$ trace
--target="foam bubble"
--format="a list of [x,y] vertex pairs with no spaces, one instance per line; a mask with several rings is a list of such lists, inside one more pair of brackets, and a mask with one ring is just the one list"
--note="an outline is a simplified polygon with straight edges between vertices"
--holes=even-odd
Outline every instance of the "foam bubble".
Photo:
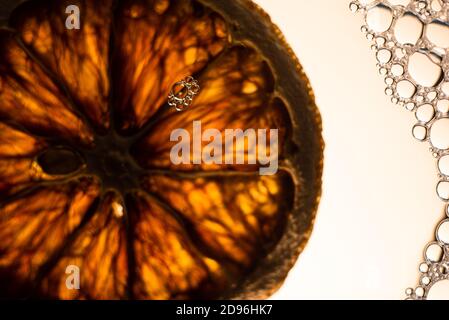
[[[375,1],[363,0],[353,0],[350,7],[363,14],[366,23],[361,29],[366,35],[376,53],[377,64],[381,75],[385,78],[385,93],[391,97],[391,101],[415,113],[416,122],[411,131],[416,140],[430,142],[430,149],[437,162],[438,180],[436,191],[439,198],[446,203],[445,212],[449,218],[449,20],[449,1],[439,0],[379,0]],[[406,290],[407,299],[425,299],[439,296],[440,288],[449,288],[449,246],[449,219],[445,218],[435,229],[435,240],[429,243],[424,250],[424,262],[419,265],[420,278],[417,286]]]

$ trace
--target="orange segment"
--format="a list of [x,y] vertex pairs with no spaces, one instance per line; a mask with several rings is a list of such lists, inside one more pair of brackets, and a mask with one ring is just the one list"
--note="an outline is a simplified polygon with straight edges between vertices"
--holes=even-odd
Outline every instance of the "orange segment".
[[225,279],[220,265],[213,259],[206,257],[195,248],[186,234],[183,226],[165,210],[155,203],[154,199],[148,198],[143,195],[139,195],[130,200],[130,208],[131,225],[133,232],[133,246],[135,257],[135,279],[133,287],[133,294],[137,297],[147,297],[151,299],[181,299],[206,297],[212,293],[223,289]]
[[213,57],[218,55],[225,47],[228,35],[225,22],[217,15],[190,0],[133,0],[121,3],[118,9],[117,24],[115,36],[117,46],[113,61],[114,89],[117,94],[116,110],[118,114],[119,127],[125,131],[139,128],[166,102],[171,86],[185,77],[193,74],[203,68]]
[[[283,146],[289,127],[290,120],[284,105],[280,99],[273,98],[273,77],[268,67],[262,58],[252,49],[241,47],[235,47],[212,63],[200,78],[201,91],[191,107],[182,113],[173,111],[158,122],[148,136],[137,148],[136,157],[143,166],[150,168],[169,168],[175,170],[185,170],[200,169],[205,170],[232,169],[242,171],[256,170],[258,166],[250,163],[258,163],[257,151],[258,131],[265,130],[266,143],[259,144],[259,148],[265,147],[262,153],[268,156],[277,152],[283,155]],[[221,164],[213,163],[206,163],[202,160],[200,165],[194,165],[195,157],[201,156],[194,147],[193,121],[201,120],[200,142],[202,151],[210,142],[217,142],[216,138],[210,137],[202,137],[202,133],[209,129],[216,131],[219,136],[221,155],[220,160]],[[187,129],[190,139],[190,152],[189,163],[173,164],[170,158],[170,153],[180,140],[170,142],[171,133],[177,129]],[[246,134],[248,129],[253,130],[255,139],[247,140],[240,140],[239,144],[234,137],[230,135],[226,136],[226,130],[240,129]],[[270,151],[270,129],[279,129],[277,149]],[[237,153],[244,155],[244,164],[237,164]],[[228,158],[233,159],[230,165],[225,164]],[[228,143],[235,148],[224,148]]]
[[36,62],[34,62],[18,44],[11,33],[0,29],[0,118],[12,122],[18,126],[23,127],[35,134],[47,135],[59,137],[63,136],[74,141],[79,141],[83,143],[89,143],[93,138],[90,131],[77,115],[70,109],[69,104],[63,93]]
[[12,294],[24,289],[30,294],[30,288],[21,288],[22,283],[32,284],[39,275],[41,269],[47,261],[53,258],[54,254],[60,249],[73,231],[79,226],[92,202],[99,193],[98,185],[90,179],[80,179],[64,184],[38,188],[13,201],[7,203],[0,207],[0,270],[2,286]]
[[229,262],[238,267],[241,271],[251,266],[259,255],[275,241],[280,228],[284,225],[294,190],[293,183],[289,175],[282,173],[272,176],[249,175],[245,176],[228,176],[224,173],[213,177],[199,177],[193,174],[189,177],[152,176],[147,178],[145,187],[174,209],[181,220],[185,221],[185,228],[191,225],[193,235],[200,240],[202,245],[208,248],[221,263]]
[[[89,222],[81,229],[76,238],[64,251],[60,259],[51,272],[43,280],[40,288],[43,294],[64,299],[109,299],[128,298],[126,293],[128,276],[127,244],[124,219],[116,215],[114,208],[114,197],[106,196]],[[75,266],[79,268],[80,287],[83,290],[76,290],[67,287],[66,281],[70,274],[66,272],[68,266]]]
[[[94,2],[87,0],[50,0],[43,6],[36,1],[32,1],[26,4],[22,10],[26,11],[31,10],[34,15],[15,15],[11,20],[13,25],[20,33],[22,40],[33,52],[42,63],[54,74],[58,74],[58,79],[65,85],[75,102],[94,124],[97,128],[104,129],[109,126],[108,107],[109,90],[108,63],[110,24],[111,25],[112,0],[102,0]],[[65,9],[70,5],[76,5],[80,12],[80,29],[66,29],[66,20],[69,16]]]
[[21,131],[15,129],[5,124],[0,123],[0,160],[5,158],[22,157],[31,157],[35,155],[40,150],[46,145],[43,141]]
[[45,143],[40,140],[36,139],[29,135],[14,129],[0,122],[0,199],[2,199],[9,195],[14,188],[25,185],[41,178],[38,173],[33,168],[33,161],[35,156],[45,147]]

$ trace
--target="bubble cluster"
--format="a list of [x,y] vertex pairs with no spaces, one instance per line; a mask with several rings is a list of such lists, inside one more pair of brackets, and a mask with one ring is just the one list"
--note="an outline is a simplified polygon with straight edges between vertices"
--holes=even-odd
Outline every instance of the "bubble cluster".
[[[424,262],[420,264],[419,269],[420,274],[419,281],[419,285],[415,288],[408,288],[406,291],[407,299],[414,299],[418,300],[429,299],[449,299],[449,292],[447,284],[449,284],[449,216],[437,225],[435,236],[436,240],[427,245],[424,251]],[[439,286],[443,287],[445,291],[439,292]]]
[[[350,11],[363,13],[365,23],[360,29],[371,43],[371,47],[375,52],[379,72],[385,79],[385,94],[391,97],[392,102],[401,106],[415,114],[416,122],[412,129],[412,135],[416,140],[429,142],[432,154],[437,160],[438,178],[436,193],[441,200],[449,204],[449,2],[445,0],[360,0],[350,2]],[[426,299],[431,290],[437,282],[445,280],[449,285],[449,250],[449,219],[445,219],[437,226],[436,241],[429,244],[425,250],[425,261],[420,267],[421,276],[419,287],[407,289],[407,297],[413,299]]]

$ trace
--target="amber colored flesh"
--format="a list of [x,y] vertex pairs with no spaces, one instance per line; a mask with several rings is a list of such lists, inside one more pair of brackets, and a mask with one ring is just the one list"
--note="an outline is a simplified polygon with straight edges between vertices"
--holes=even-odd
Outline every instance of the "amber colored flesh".
[[[263,58],[256,50],[234,44],[226,23],[222,17],[199,4],[188,0],[128,0],[113,6],[111,0],[29,1],[18,8],[11,19],[10,30],[0,30],[0,284],[0,297],[44,297],[66,299],[163,299],[216,298],[238,283],[272,247],[279,238],[293,201],[294,186],[291,176],[282,170],[273,176],[259,176],[258,165],[173,165],[170,161],[170,132],[177,128],[192,129],[193,120],[202,120],[203,129],[279,129],[280,160],[284,158],[284,146],[290,132],[290,121],[282,101],[274,96],[274,76]],[[63,146],[79,153],[85,164],[78,171],[65,175],[50,175],[40,166],[35,157],[49,149]],[[166,101],[171,85],[190,74],[200,81],[201,91],[190,108],[180,114],[167,108]],[[65,9],[68,4],[79,6],[83,16],[81,30],[67,30],[64,26],[66,16]],[[65,269],[69,265],[77,265],[81,272],[81,290],[67,290]],[[118,162],[119,171],[115,171],[112,160]]]

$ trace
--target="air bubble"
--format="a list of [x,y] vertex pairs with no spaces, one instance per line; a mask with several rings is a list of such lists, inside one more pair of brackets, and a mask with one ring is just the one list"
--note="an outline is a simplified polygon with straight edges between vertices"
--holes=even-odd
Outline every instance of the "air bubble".
[[417,109],[417,110],[415,115],[418,121],[425,122],[427,123],[428,122],[433,119],[433,118],[435,114],[434,107],[430,104],[426,104],[421,106]]
[[437,282],[431,286],[429,291],[427,294],[427,300],[449,300],[449,280],[445,279]]
[[449,96],[449,82],[445,82],[441,84],[441,89],[445,95]]
[[438,47],[443,48],[448,48],[449,46],[449,25],[441,21],[437,20],[427,25],[426,31],[426,35],[429,41],[430,41],[435,45]]
[[417,3],[417,7],[422,10],[426,8],[427,5],[425,1],[420,1]]
[[420,141],[424,141],[426,139],[427,135],[427,129],[425,126],[419,125],[415,125],[412,130],[412,135],[413,133],[414,138]]
[[421,37],[423,33],[423,25],[419,18],[414,15],[410,13],[407,13],[399,19],[397,21],[394,28],[394,33],[397,41],[402,44],[408,44],[412,45],[416,44]]
[[413,97],[416,91],[416,88],[410,81],[406,80],[401,80],[401,81],[397,83],[396,89],[398,94],[401,98],[407,99]]
[[351,2],[349,6],[351,12],[356,13],[359,9],[359,5],[357,3],[353,2]]
[[389,62],[391,60],[392,56],[392,52],[386,49],[382,49],[377,52],[377,59],[380,63],[384,64]]
[[440,0],[433,0],[431,4],[431,9],[437,12],[438,12],[442,10],[442,6],[440,2]]
[[441,100],[439,100],[436,105],[437,106],[437,110],[442,113],[448,113],[449,111],[449,100],[445,99]]
[[437,92],[433,91],[427,93],[427,98],[429,101],[433,101],[437,96]]
[[419,267],[419,271],[422,273],[424,273],[428,272],[429,268],[428,264],[426,263],[421,263]]
[[430,284],[431,280],[429,277],[425,276],[423,278],[422,276],[421,283],[426,286],[429,284]]
[[427,261],[432,262],[437,262],[441,261],[442,258],[444,253],[442,248],[436,243],[432,243],[426,248],[425,253],[425,257]]
[[420,298],[422,298],[424,296],[425,292],[424,288],[420,287],[417,287],[415,290],[415,295]]
[[438,168],[441,174],[448,176],[449,176],[449,155],[443,155],[438,161]]
[[430,141],[432,145],[436,148],[443,150],[448,149],[449,147],[449,119],[447,118],[443,118],[435,121],[432,126],[430,132]]
[[444,275],[448,274],[448,270],[449,270],[447,265],[440,265],[438,269],[438,273],[442,275]]
[[376,37],[376,43],[378,46],[382,46],[384,45],[386,40],[384,40],[386,39],[382,37],[378,37],[377,39]]
[[366,17],[366,21],[369,27],[374,31],[379,33],[387,31],[390,27],[392,23],[393,17],[391,10],[387,7],[383,5],[378,5],[368,10]]
[[436,235],[438,240],[442,243],[446,245],[448,245],[449,243],[449,220],[445,220],[441,222],[437,229],[437,233]]
[[436,64],[424,53],[417,52],[410,56],[409,60],[408,69],[411,77],[419,84],[426,87],[432,87],[438,84],[442,79],[443,75],[443,71],[440,66]]
[[449,199],[449,181],[440,181],[437,185],[437,193],[441,200],[448,201]]
[[413,111],[415,108],[415,103],[411,102],[407,103],[405,106],[406,110],[411,111]]
[[391,70],[392,74],[397,77],[400,76],[402,76],[404,72],[404,69],[402,65],[398,64],[394,64],[393,66],[392,64]]
[[400,48],[398,48],[395,50],[395,54],[398,59],[403,59],[401,58],[405,57],[406,53],[404,49]]

